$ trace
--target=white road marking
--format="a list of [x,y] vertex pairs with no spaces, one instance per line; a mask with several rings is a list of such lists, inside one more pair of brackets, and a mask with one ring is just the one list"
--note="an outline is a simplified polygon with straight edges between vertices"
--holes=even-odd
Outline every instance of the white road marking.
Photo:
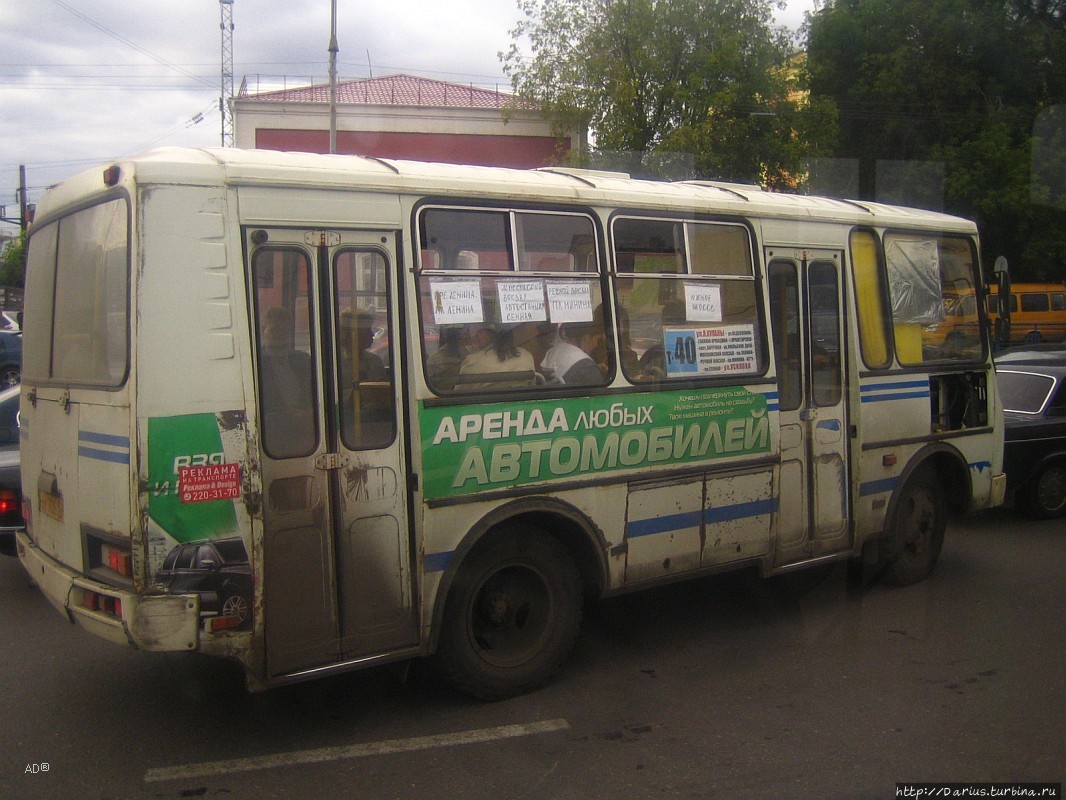
[[283,767],[300,764],[317,763],[478,743],[547,733],[569,729],[569,724],[564,718],[532,723],[471,730],[461,732],[300,751],[255,757],[217,761],[146,770],[144,782],[159,782]]

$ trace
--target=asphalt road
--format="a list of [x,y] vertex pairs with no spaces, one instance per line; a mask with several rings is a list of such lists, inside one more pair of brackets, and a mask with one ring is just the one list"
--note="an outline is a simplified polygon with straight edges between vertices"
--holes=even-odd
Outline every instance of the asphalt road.
[[145,654],[106,644],[67,624],[26,580],[14,559],[0,558],[0,617],[5,632],[0,674],[0,798],[370,798],[503,800],[510,798],[671,798],[888,800],[902,782],[1063,781],[1066,751],[1061,723],[1066,713],[1066,580],[1066,523],[1034,523],[1000,510],[951,526],[940,564],[931,579],[910,589],[850,585],[842,565],[802,597],[746,573],[686,583],[610,602],[589,612],[575,654],[555,683],[537,693],[491,705],[469,700],[440,685],[420,665],[389,667],[248,696],[239,670],[228,664],[188,654]]

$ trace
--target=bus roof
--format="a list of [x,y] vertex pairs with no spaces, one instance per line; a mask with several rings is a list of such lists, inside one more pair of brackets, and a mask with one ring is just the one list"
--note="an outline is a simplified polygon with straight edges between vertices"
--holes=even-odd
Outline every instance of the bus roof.
[[[623,173],[555,167],[528,170],[383,159],[361,156],[212,148],[160,148],[114,162],[127,182],[131,176],[140,184],[215,184],[351,189],[437,196],[472,196],[510,201],[573,203],[676,211],[679,207],[698,213],[730,213],[777,218],[889,227],[927,228],[975,233],[975,223],[962,218],[936,212],[870,202],[771,192],[757,187],[717,181],[659,181],[635,179]],[[38,205],[37,218],[42,221],[65,208],[85,202],[87,197],[108,191],[102,179],[108,164],[73,177],[50,190]]]

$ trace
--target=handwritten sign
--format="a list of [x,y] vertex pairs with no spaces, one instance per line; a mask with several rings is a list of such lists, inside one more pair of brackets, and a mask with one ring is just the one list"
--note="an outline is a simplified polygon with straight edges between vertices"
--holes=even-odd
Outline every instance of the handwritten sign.
[[559,323],[588,322],[593,321],[593,311],[591,285],[587,282],[549,282],[546,287],[551,321]]
[[481,323],[483,319],[480,282],[472,281],[429,282],[433,306],[434,321],[439,325],[454,324]]
[[721,322],[723,318],[721,290],[721,286],[716,284],[702,285],[685,284],[685,294],[687,317],[688,321],[705,322]]
[[500,313],[500,321],[504,323],[515,323],[543,321],[547,320],[543,284],[539,279],[531,281],[501,281],[497,285]]

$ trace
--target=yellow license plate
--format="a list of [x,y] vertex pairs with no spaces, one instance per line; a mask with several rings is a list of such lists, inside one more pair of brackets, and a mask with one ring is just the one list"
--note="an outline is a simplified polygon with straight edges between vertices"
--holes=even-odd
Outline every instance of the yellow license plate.
[[38,507],[40,512],[62,523],[64,516],[63,498],[43,491],[39,491],[39,500]]

